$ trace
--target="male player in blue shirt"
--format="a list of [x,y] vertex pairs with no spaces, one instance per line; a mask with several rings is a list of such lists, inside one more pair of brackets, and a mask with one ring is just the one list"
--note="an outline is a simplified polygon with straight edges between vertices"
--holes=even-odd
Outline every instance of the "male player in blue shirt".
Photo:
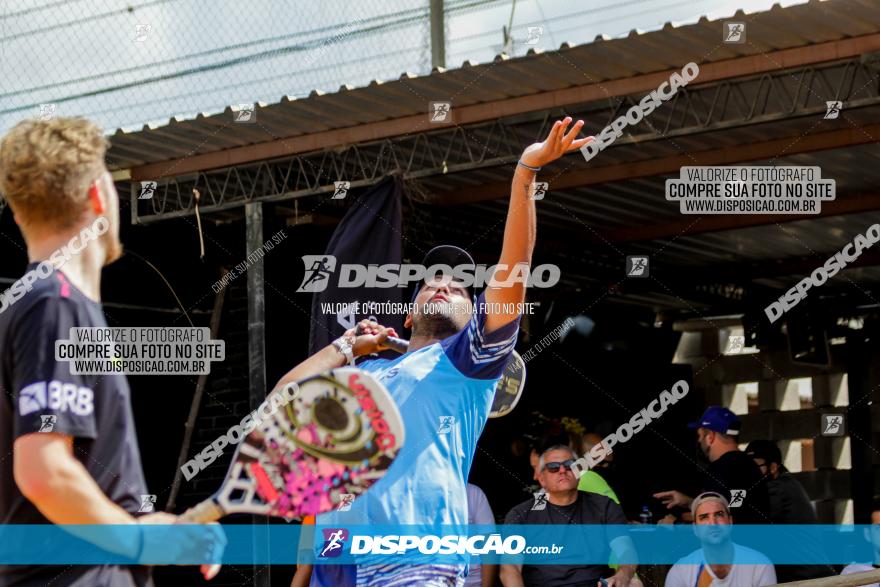
[[[508,277],[528,275],[536,234],[535,200],[530,196],[538,169],[585,144],[593,137],[575,139],[584,121],[571,125],[571,117],[555,122],[546,140],[527,147],[515,169],[499,267],[490,285],[476,300],[461,283],[448,276],[426,279],[412,300],[419,309],[430,305],[433,311],[421,311],[408,315],[404,326],[413,329],[408,352],[393,360],[368,360],[357,366],[376,375],[397,403],[406,427],[406,442],[384,478],[353,502],[351,510],[318,516],[317,525],[393,524],[409,526],[415,533],[441,535],[457,528],[464,534],[467,523],[466,482],[478,440],[490,411],[495,387],[514,348],[525,291],[525,280]],[[452,587],[465,571],[466,557],[458,564],[402,565],[397,564],[367,565],[358,568],[314,565],[310,586],[316,587],[355,585],[359,587]],[[283,376],[280,385],[345,365],[352,359],[387,349],[383,341],[397,333],[373,322],[362,321],[359,327],[364,334],[357,336],[354,328]],[[423,265],[474,265],[470,256],[458,247],[442,246],[429,251]]]

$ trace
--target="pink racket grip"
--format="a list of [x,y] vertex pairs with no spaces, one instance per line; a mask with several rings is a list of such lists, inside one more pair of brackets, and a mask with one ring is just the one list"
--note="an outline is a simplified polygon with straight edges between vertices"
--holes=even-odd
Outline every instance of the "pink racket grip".
[[[394,337],[389,336],[384,344],[394,351],[402,354],[406,353],[408,349],[409,341],[400,338]],[[357,335],[363,334],[362,330],[359,326],[356,331]]]

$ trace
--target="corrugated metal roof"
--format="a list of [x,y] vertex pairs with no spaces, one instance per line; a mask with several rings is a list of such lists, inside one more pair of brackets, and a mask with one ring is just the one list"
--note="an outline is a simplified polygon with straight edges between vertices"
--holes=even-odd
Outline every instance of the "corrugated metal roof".
[[126,133],[118,130],[111,138],[112,146],[107,157],[115,170],[139,165],[320,132],[426,113],[428,101],[451,98],[454,107],[507,99],[681,67],[687,60],[708,63],[880,32],[880,11],[875,0],[813,0],[809,3],[750,14],[739,12],[731,19],[747,22],[747,42],[742,44],[722,44],[720,21],[702,18],[695,24],[675,27],[668,22],[661,30],[643,33],[632,31],[628,37],[619,39],[597,38],[594,42],[573,47],[563,43],[557,51],[529,53],[513,60],[499,54],[491,63],[475,64],[464,62],[461,67],[424,76],[401,75],[399,80],[388,82],[375,81],[365,87],[353,89],[344,86],[331,95],[314,92],[306,99],[283,98],[276,104],[256,106],[257,125],[233,124],[231,108],[212,116],[199,115],[193,119],[172,119],[165,125]]

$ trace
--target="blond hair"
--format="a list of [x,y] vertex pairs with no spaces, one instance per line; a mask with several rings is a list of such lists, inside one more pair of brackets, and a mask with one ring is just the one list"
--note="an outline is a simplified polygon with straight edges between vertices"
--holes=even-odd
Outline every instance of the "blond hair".
[[109,143],[94,123],[79,117],[68,118],[60,117],[47,120],[28,119],[20,122],[10,130],[0,143],[0,189],[15,214],[26,224],[35,223],[60,228],[68,228],[79,220],[88,197],[89,187],[104,169],[104,157]]

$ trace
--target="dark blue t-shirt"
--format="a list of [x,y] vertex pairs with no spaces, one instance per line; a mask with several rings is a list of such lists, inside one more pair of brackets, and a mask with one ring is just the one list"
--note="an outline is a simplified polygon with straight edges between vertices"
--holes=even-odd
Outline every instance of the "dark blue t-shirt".
[[[567,506],[557,506],[547,502],[543,509],[533,509],[535,501],[531,499],[512,508],[505,517],[504,523],[510,525],[539,524],[543,525],[562,524],[592,524],[620,526],[628,523],[620,506],[606,496],[579,491],[575,502]],[[569,565],[532,565],[524,564],[521,571],[525,587],[595,587],[599,579],[610,574],[608,565],[597,564]],[[595,541],[596,533],[589,533],[589,542],[591,550],[598,553],[600,558],[611,558],[611,541],[622,534],[616,529],[609,528],[604,542]]]
[[[135,430],[128,383],[123,375],[72,375],[69,362],[55,361],[55,341],[69,339],[71,327],[107,327],[100,304],[88,298],[68,281],[63,272],[53,271],[47,278],[34,280],[31,290],[16,299],[7,296],[0,308],[0,431],[0,455],[9,455],[0,459],[0,524],[51,524],[21,493],[13,478],[13,447],[16,439],[29,434],[51,432],[73,436],[73,453],[111,501],[133,514],[138,511],[142,496],[147,494]],[[89,586],[102,585],[123,586],[152,584],[148,567],[92,566],[0,566],[0,586],[15,585]],[[38,265],[30,264],[29,271]]]

